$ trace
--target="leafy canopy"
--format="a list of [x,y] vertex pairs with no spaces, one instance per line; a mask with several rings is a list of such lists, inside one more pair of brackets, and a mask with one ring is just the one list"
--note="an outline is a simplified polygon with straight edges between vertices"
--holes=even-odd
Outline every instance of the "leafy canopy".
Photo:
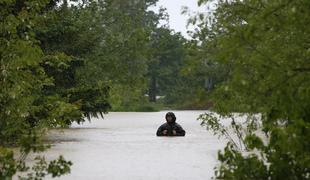
[[[219,159],[222,163],[217,169],[215,176],[218,179],[308,179],[310,172],[309,130],[310,124],[310,80],[309,45],[310,31],[309,27],[310,19],[310,2],[306,0],[291,1],[287,0],[257,1],[258,0],[232,1],[221,0],[216,2],[217,6],[213,14],[199,24],[200,28],[196,35],[202,42],[204,49],[208,54],[210,59],[226,66],[228,71],[227,80],[217,87],[213,94],[214,110],[223,116],[232,115],[235,111],[243,112],[249,115],[257,113],[261,114],[262,129],[268,137],[263,138],[259,137],[254,133],[254,129],[242,137],[249,150],[255,150],[259,153],[243,154],[232,145],[228,144],[223,153],[219,153]],[[200,0],[199,4],[213,1]],[[201,120],[209,121],[209,115]],[[252,126],[246,126],[250,131]],[[261,143],[267,139],[267,143]],[[254,120],[248,122],[254,123]]]

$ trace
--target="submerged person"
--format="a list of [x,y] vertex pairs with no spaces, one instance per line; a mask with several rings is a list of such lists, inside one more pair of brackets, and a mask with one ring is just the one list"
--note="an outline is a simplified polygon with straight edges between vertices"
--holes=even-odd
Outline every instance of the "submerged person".
[[168,112],[165,117],[167,122],[161,125],[158,129],[156,135],[159,136],[185,136],[185,131],[179,124],[174,121],[176,121],[176,117],[174,113],[172,112]]

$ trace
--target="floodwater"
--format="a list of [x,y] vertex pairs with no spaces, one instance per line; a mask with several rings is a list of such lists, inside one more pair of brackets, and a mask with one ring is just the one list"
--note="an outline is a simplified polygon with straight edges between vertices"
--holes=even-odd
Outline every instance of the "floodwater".
[[155,133],[158,127],[165,121],[164,117],[167,111],[142,113],[140,112],[112,112],[108,114],[102,119],[92,119],[91,123],[85,123],[81,125],[74,124],[70,129],[60,130],[52,130],[49,135],[53,146],[46,153],[47,159],[52,159],[62,155],[68,160],[73,162],[71,174],[63,176],[57,179],[72,180],[172,180],[190,180],[211,179],[214,173],[214,167],[218,164],[217,159],[217,152],[224,147],[225,142],[214,136],[204,128],[200,126],[200,122],[195,119],[205,111],[174,111],[177,117],[177,121],[186,131],[186,137],[156,137]]

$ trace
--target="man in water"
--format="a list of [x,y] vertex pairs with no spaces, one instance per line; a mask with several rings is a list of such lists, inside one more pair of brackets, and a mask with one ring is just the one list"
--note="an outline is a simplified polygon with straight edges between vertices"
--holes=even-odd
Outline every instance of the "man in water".
[[159,136],[185,136],[185,131],[179,124],[174,121],[176,121],[176,117],[174,113],[172,112],[168,112],[165,117],[167,122],[161,125],[158,129],[156,135]]

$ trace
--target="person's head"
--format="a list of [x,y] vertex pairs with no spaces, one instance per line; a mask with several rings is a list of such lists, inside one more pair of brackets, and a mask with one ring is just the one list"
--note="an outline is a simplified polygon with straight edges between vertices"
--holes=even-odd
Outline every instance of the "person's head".
[[168,112],[165,117],[168,124],[169,123],[175,123],[176,119],[176,117],[174,113],[172,112]]

